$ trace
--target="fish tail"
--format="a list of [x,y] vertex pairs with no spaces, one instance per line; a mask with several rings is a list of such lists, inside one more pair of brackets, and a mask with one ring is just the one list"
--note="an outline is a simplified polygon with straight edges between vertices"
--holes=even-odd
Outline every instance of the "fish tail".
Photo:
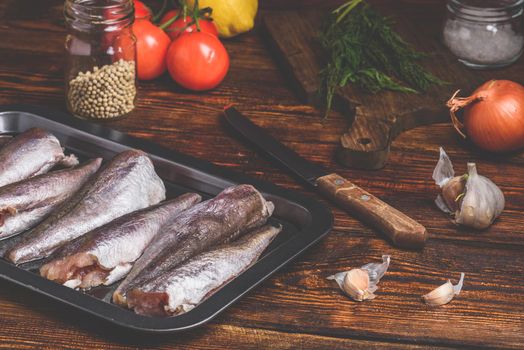
[[67,156],[64,155],[60,161],[58,162],[62,165],[66,167],[71,167],[75,166],[79,164],[79,161],[76,155],[72,154],[71,154]]
[[167,292],[143,292],[137,289],[133,289],[127,293],[127,302],[128,306],[132,309],[138,314],[144,315],[159,316],[167,316],[168,314],[164,306],[168,304],[169,298]]

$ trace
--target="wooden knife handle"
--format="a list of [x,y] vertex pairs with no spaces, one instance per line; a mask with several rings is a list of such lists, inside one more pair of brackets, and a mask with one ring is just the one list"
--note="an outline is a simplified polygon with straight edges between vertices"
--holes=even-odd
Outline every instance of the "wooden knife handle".
[[423,247],[428,235],[425,227],[401,212],[342,177],[335,173],[317,178],[317,185],[322,193],[333,200],[351,214],[371,225],[385,234],[390,238],[395,245],[405,248],[419,248]]

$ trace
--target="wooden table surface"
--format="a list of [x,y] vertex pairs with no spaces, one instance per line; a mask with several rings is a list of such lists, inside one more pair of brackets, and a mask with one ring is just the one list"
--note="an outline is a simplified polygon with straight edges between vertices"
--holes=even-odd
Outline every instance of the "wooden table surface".
[[[335,215],[334,230],[322,241],[205,326],[183,334],[155,336],[127,332],[7,282],[0,280],[0,349],[97,348],[101,349],[144,348],[188,349],[219,348],[306,348],[329,349],[354,347],[395,349],[465,347],[524,348],[524,158],[523,154],[501,157],[490,157],[472,149],[457,136],[449,123],[416,128],[400,136],[393,144],[388,166],[379,171],[359,171],[344,169],[333,160],[340,135],[348,126],[347,118],[337,114],[322,122],[320,112],[297,99],[268,51],[260,26],[252,32],[225,42],[231,57],[231,69],[221,87],[207,93],[195,94],[183,91],[166,77],[141,84],[138,108],[133,117],[105,125],[162,145],[312,196],[317,195],[303,188],[284,172],[228,134],[220,123],[222,106],[234,104],[256,123],[268,129],[276,137],[308,159],[340,173],[410,215],[428,228],[431,238],[422,252],[405,251],[393,247],[369,228],[329,203]],[[0,104],[33,104],[65,111],[62,79],[64,30],[62,24],[61,0],[3,0],[0,4]],[[457,227],[432,204],[436,191],[431,176],[441,145],[445,147],[459,172],[464,171],[467,160],[477,162],[479,172],[499,184],[506,197],[506,208],[498,222],[482,233]],[[344,296],[333,282],[325,279],[332,273],[379,260],[382,254],[390,254],[392,258],[390,269],[379,285],[376,300],[357,304]],[[433,39],[439,35],[443,5],[442,1],[385,1],[383,6],[396,6],[400,20],[409,20]],[[451,277],[455,282],[461,271],[466,273],[464,288],[460,296],[446,306],[430,310],[419,298]],[[509,69],[480,72],[484,78],[509,78],[524,83],[524,62],[522,58]],[[322,1],[275,1],[262,1],[262,12],[326,3]]]

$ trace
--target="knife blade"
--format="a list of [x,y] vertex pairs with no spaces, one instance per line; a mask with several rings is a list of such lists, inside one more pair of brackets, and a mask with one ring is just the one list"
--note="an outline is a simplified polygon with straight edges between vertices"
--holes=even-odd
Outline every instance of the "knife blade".
[[423,225],[364,190],[338,174],[329,172],[321,167],[306,160],[271,136],[262,128],[257,126],[233,107],[228,107],[224,109],[225,120],[237,133],[305,182],[346,210],[348,213],[369,224],[383,233],[397,246],[410,249],[423,247],[428,237],[427,231]]

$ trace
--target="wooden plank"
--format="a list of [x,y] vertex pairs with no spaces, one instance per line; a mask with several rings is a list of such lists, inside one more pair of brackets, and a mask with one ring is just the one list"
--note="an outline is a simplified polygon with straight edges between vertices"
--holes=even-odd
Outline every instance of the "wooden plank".
[[[225,104],[235,103],[248,117],[306,158],[348,178],[414,218],[428,228],[430,239],[423,252],[404,252],[392,247],[372,230],[334,206],[335,230],[319,244],[203,328],[181,334],[149,336],[122,330],[12,284],[0,280],[0,349],[55,349],[60,348],[93,349],[158,348],[169,349],[248,349],[269,348],[295,349],[400,348],[521,348],[524,343],[523,238],[524,185],[521,180],[524,167],[523,153],[503,157],[486,155],[470,147],[456,136],[450,124],[438,124],[416,128],[401,134],[393,143],[388,166],[379,171],[348,170],[336,163],[333,155],[338,145],[341,132],[349,127],[348,117],[335,113],[323,122],[320,111],[299,102],[268,52],[259,27],[254,32],[224,42],[231,56],[231,70],[223,84],[217,89],[205,94],[195,94],[179,89],[167,76],[151,82],[141,82],[138,108],[134,116],[105,125],[186,153],[313,196],[318,195],[304,188],[286,173],[233,137],[221,124],[220,113]],[[0,103],[30,103],[63,110],[62,49],[64,30],[60,25],[62,0],[44,0],[33,10],[25,10],[31,0],[9,0],[0,2],[0,20],[0,34],[4,39],[0,44]],[[431,175],[441,145],[445,147],[458,171],[464,171],[466,161],[477,161],[480,172],[500,185],[506,196],[506,208],[498,222],[484,232],[456,228],[433,204],[436,191]],[[333,272],[379,259],[384,252],[393,255],[391,270],[379,285],[378,298],[368,303],[356,303],[349,300],[325,277]],[[398,16],[419,28],[421,41],[426,37],[438,37],[443,5],[407,7],[407,1],[387,0],[385,6],[395,6]],[[449,278],[456,280],[460,271],[466,272],[464,292],[448,306],[429,310],[418,297]],[[508,70],[476,72],[477,79],[524,77],[523,58]],[[273,2],[272,6],[280,8],[288,5]],[[443,63],[436,73],[449,68]]]
[[[311,251],[306,258],[292,265],[270,281],[260,290],[244,299],[223,320],[238,325],[250,326],[262,324],[264,328],[279,330],[283,329],[340,336],[361,337],[379,339],[396,339],[402,341],[427,344],[466,345],[474,347],[517,347],[524,342],[524,296],[524,286],[520,282],[524,276],[521,267],[524,259],[519,248],[514,250],[473,247],[459,244],[455,245],[434,241],[428,243],[423,253],[405,252],[394,250],[381,242],[355,237],[345,232],[333,232],[329,237]],[[372,261],[380,261],[381,254],[392,254],[390,270],[380,282],[377,298],[372,301],[359,303],[352,301],[342,294],[334,282],[326,280],[327,275],[352,267],[357,267]],[[466,273],[464,288],[461,294],[448,305],[432,309],[423,304],[420,297],[450,278],[456,282],[461,271]],[[276,319],[271,317],[275,310],[279,310],[280,318]]]
[[[28,291],[20,291],[19,287],[1,285],[0,296],[4,301],[0,302],[1,309],[12,311],[8,318],[0,318],[3,334],[9,334],[9,337],[0,336],[0,349],[31,349],[54,350],[58,348],[84,348],[87,343],[90,349],[117,349],[142,348],[183,349],[230,349],[233,343],[237,349],[295,349],[299,348],[318,349],[345,349],[349,348],[362,349],[420,349],[424,346],[383,341],[372,341],[342,337],[321,336],[306,333],[279,331],[226,324],[212,323],[201,328],[187,332],[182,335],[156,335],[136,333],[110,327],[89,316],[81,328],[76,327],[79,317],[84,318],[84,314],[73,310],[65,313],[46,315],[53,312],[48,306],[43,313],[36,313],[27,307],[27,303],[24,298],[30,298],[34,295]],[[34,332],[34,329],[42,328],[58,330],[56,332]],[[38,296],[33,304],[46,300]],[[50,306],[63,307],[59,304]],[[90,335],[95,333],[96,337]]]

